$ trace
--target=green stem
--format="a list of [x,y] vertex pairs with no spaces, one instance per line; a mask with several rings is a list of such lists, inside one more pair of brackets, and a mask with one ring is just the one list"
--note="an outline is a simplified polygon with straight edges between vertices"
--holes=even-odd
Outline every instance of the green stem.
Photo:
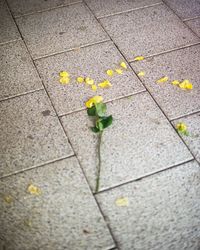
[[97,193],[99,189],[100,182],[101,166],[101,144],[103,131],[100,131],[98,141],[98,166],[97,171],[96,184],[95,193]]

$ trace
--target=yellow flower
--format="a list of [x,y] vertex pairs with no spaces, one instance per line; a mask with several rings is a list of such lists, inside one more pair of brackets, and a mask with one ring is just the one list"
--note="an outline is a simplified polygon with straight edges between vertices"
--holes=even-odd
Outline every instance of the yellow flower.
[[143,71],[140,72],[136,75],[140,76],[144,76],[145,74],[145,72]]
[[166,82],[168,81],[168,77],[166,76],[165,76],[161,78],[156,81],[157,83],[161,83]]
[[124,207],[129,205],[129,202],[127,197],[121,197],[117,199],[116,198],[115,204],[120,207]]
[[102,102],[103,100],[102,96],[95,96],[91,98],[85,103],[85,106],[88,108],[92,108],[90,107],[94,106],[94,104]]
[[84,82],[84,78],[82,77],[77,77],[76,80],[78,83],[83,83]]
[[134,58],[134,61],[139,61],[144,60],[144,57],[142,56],[138,56]]
[[31,194],[36,195],[40,195],[41,193],[41,192],[40,188],[37,187],[31,184],[30,184],[27,189],[27,193],[28,192]]
[[68,84],[70,80],[70,78],[66,77],[61,77],[59,81],[60,81],[61,84]]
[[192,83],[188,80],[185,80],[179,84],[179,87],[182,89],[193,89],[193,87]]
[[94,84],[94,80],[88,77],[85,78],[85,83],[89,85],[93,85]]
[[127,69],[127,66],[125,62],[121,62],[120,65],[122,68]]
[[114,73],[113,70],[110,69],[106,71],[107,75],[109,76],[113,76]]
[[187,128],[187,125],[185,123],[179,122],[181,123],[176,124],[176,130],[180,133],[187,136],[189,135]]
[[8,195],[4,197],[4,201],[9,204],[13,202],[13,197],[9,195]]
[[113,85],[109,82],[111,81],[106,80],[98,84],[99,87],[104,88],[108,88],[112,86]]
[[65,71],[62,71],[59,73],[60,77],[69,77],[69,73]]
[[174,80],[170,83],[174,85],[179,85],[181,83],[177,80]]
[[97,86],[93,84],[94,85],[91,85],[92,90],[95,91],[97,90]]
[[115,69],[115,71],[119,74],[123,74],[123,70],[121,69]]

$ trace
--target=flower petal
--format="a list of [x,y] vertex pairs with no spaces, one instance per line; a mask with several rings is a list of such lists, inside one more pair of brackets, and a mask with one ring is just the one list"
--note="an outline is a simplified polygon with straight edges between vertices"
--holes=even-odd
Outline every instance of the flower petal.
[[125,62],[121,62],[120,65],[122,68],[127,69],[127,66]]
[[113,76],[114,73],[113,70],[110,69],[106,71],[107,75],[109,76]]
[[170,83],[174,85],[179,85],[181,83],[177,80],[174,80]]
[[120,207],[125,207],[129,205],[129,202],[127,197],[121,197],[117,199],[116,198],[115,204]]
[[78,83],[83,83],[84,82],[84,78],[82,77],[77,77],[76,80]]
[[87,108],[91,108],[95,103],[99,103],[103,101],[103,100],[102,96],[95,96],[91,98],[85,103],[85,105]]
[[161,78],[156,81],[157,83],[161,83],[166,82],[168,81],[168,77],[166,76],[165,76]]
[[13,202],[13,197],[10,195],[6,195],[8,196],[4,196],[4,201],[9,204]]
[[88,77],[85,78],[85,83],[89,85],[93,85],[94,84],[94,80]]
[[136,75],[141,76],[145,76],[145,72],[143,71],[141,71]]
[[59,73],[60,77],[69,77],[69,73],[66,71],[62,71]]
[[92,90],[95,91],[97,90],[97,86],[93,84],[94,85],[91,85]]
[[109,82],[111,81],[106,80],[98,84],[99,87],[104,88],[108,88],[112,86],[113,85]]
[[70,80],[70,78],[66,77],[61,77],[59,80],[60,83],[63,84],[68,84]]
[[115,69],[115,71],[119,74],[123,74],[123,70],[121,69]]
[[41,193],[41,191],[39,187],[35,186],[32,184],[30,184],[27,189],[27,192],[34,195],[40,195]]
[[134,58],[134,61],[139,61],[144,60],[144,57],[142,56],[138,56]]

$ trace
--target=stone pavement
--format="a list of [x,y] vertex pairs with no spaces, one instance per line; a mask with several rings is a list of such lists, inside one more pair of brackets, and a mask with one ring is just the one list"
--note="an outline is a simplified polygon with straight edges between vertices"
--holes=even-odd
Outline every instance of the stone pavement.
[[[200,45],[200,0],[194,0],[50,0],[0,0],[0,178],[0,250],[115,250],[200,250]],[[103,96],[108,105],[108,113],[113,115],[114,120],[113,125],[104,132],[102,140],[102,167],[99,193],[94,193],[97,162],[97,136],[90,131],[91,122],[86,113],[84,103],[95,94]],[[128,67],[122,75],[114,75],[111,79],[112,85],[111,89],[98,89],[96,93],[80,84],[75,84],[75,77],[80,75],[92,77],[97,83],[104,78],[106,69],[117,67],[120,61],[125,61]],[[183,90],[169,83],[156,84],[156,80],[166,75],[171,80],[189,79],[193,84],[193,90]],[[73,77],[69,85],[60,85],[58,73],[63,70],[70,72]],[[177,133],[176,126],[180,121],[188,125],[189,136]],[[134,61],[135,56],[145,56],[143,61]],[[138,76],[139,71],[144,71],[146,76]]]

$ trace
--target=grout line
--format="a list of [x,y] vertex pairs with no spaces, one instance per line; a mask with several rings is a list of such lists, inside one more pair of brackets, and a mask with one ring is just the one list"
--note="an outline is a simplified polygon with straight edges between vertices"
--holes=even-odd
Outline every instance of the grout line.
[[194,17],[188,18],[181,20],[184,22],[191,21],[192,20],[199,19],[200,17],[200,16],[196,16]]
[[23,173],[37,168],[43,167],[49,164],[55,163],[55,162],[70,158],[75,157],[75,155],[73,154],[70,155],[58,158],[53,160],[47,161],[41,164],[36,165],[31,167],[22,169],[11,173],[6,175],[1,176],[0,179],[1,180],[12,176],[15,175]]
[[1,42],[0,45],[1,46],[12,43],[23,40],[21,38],[20,36],[19,38],[13,39],[15,40],[10,40],[5,42]]
[[187,118],[186,117],[194,115],[199,113],[200,115],[200,109],[199,111],[191,112],[191,113],[180,116],[176,117],[177,118],[170,119],[170,122],[174,122],[175,120],[179,120],[183,118]]
[[[31,12],[22,14],[20,15],[16,15],[16,17],[13,13],[13,18],[16,19],[18,19],[24,17],[29,16],[40,13],[47,12],[48,12],[55,9],[59,9],[61,8],[70,6],[75,5],[83,2],[81,1],[75,1],[77,2],[66,4],[65,6],[65,4],[58,6],[52,7],[45,9]],[[7,3],[10,9],[11,9],[8,3]]]
[[110,39],[106,39],[104,40],[88,44],[82,45],[80,47],[76,47],[68,49],[58,52],[57,52],[50,54],[39,57],[33,58],[34,61],[50,57],[65,53],[73,51],[77,51],[75,50],[79,49],[92,46],[95,45],[101,44],[103,43],[110,42]]
[[[176,51],[177,51],[187,48],[199,45],[200,43],[200,39],[199,42],[194,43],[179,47],[169,50],[168,50],[154,54],[147,56],[145,56],[145,59],[150,59],[150,58],[166,54]],[[130,63],[134,63],[135,62],[133,58],[133,61],[132,59],[127,61]]]
[[106,192],[111,190],[116,189],[123,186],[128,185],[132,183],[139,182],[137,181],[142,181],[142,180],[152,176],[157,175],[166,171],[170,170],[174,168],[176,168],[185,164],[195,161],[194,159],[190,159],[172,166],[171,166],[167,168],[162,169],[155,172],[150,173],[141,177],[128,181],[124,183],[119,184],[115,186],[101,190],[97,193],[95,193],[95,197],[97,195],[98,197],[98,194]]
[[14,98],[22,96],[36,92],[43,90],[45,89],[41,87],[41,88],[36,89],[25,92],[18,94],[6,97],[7,98],[1,99],[0,98],[0,102],[6,101]]
[[158,2],[160,3],[157,3],[149,5],[139,7],[131,9],[118,12],[112,14],[108,14],[103,16],[97,16],[97,19],[101,19],[109,17],[111,17],[122,14],[127,13],[128,13],[142,9],[144,9],[152,7],[163,4],[163,2]]

